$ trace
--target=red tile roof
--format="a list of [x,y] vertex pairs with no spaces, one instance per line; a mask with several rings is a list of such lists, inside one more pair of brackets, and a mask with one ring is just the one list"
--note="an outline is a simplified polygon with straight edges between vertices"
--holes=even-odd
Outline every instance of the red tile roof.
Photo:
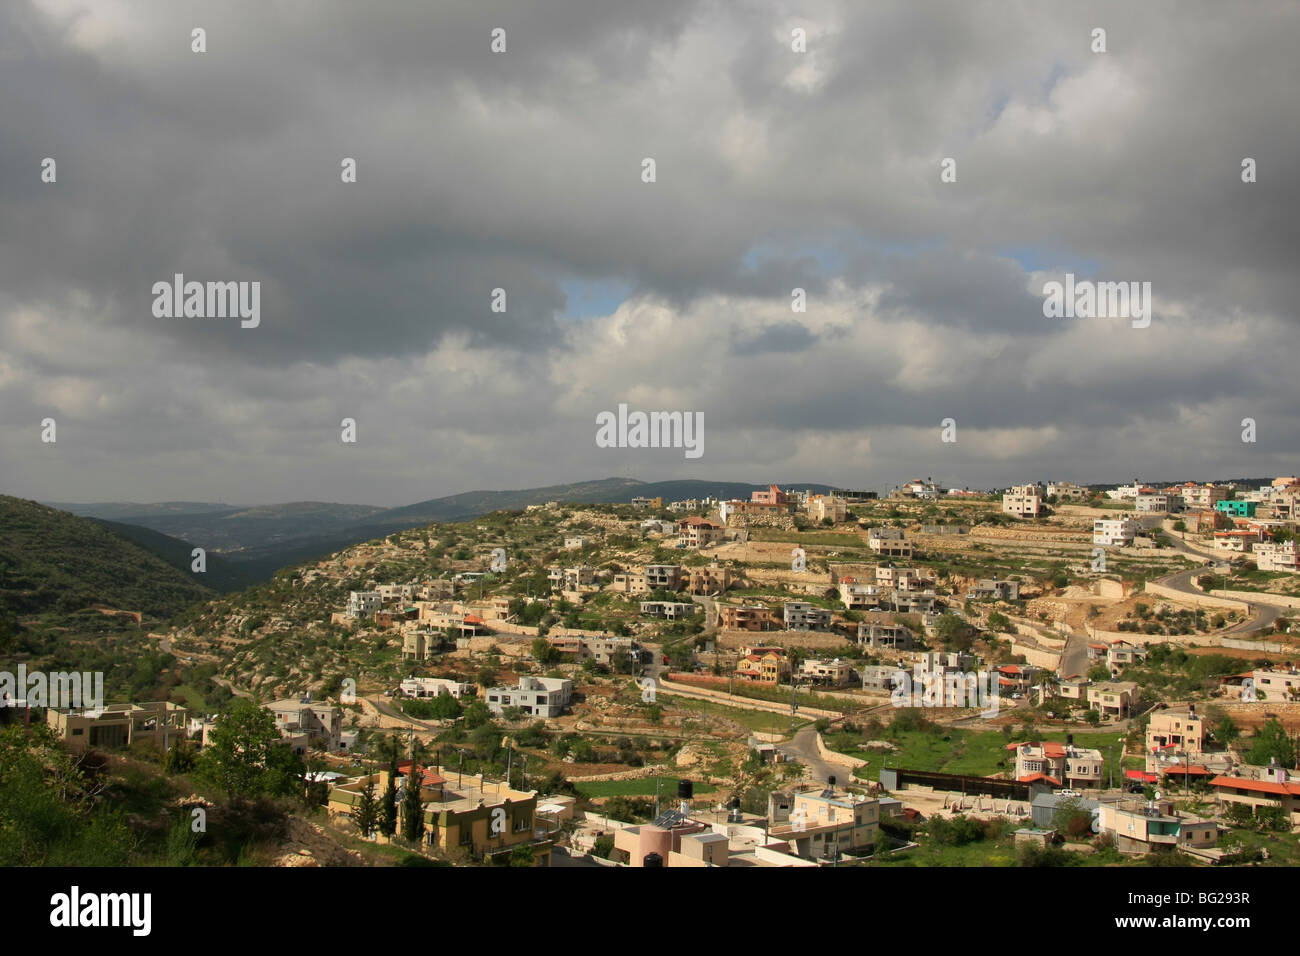
[[1040,781],[1046,781],[1058,787],[1062,785],[1060,781],[1043,773],[1034,774],[1018,778],[1018,782],[1023,783],[1032,783]]
[[1180,764],[1176,764],[1161,768],[1160,772],[1163,776],[1173,774],[1187,776],[1213,776],[1215,773],[1204,766],[1199,765],[1195,765],[1185,768]]
[[1220,775],[1210,781],[1210,785],[1217,788],[1232,788],[1284,796],[1300,796],[1300,784],[1294,783],[1280,783],[1269,781],[1263,781]]

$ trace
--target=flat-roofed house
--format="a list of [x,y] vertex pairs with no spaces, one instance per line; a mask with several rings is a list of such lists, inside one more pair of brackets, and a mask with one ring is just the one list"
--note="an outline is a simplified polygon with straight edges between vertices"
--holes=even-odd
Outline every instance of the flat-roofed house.
[[174,743],[187,737],[190,710],[167,701],[151,701],[140,704],[110,704],[98,710],[79,710],[47,708],[46,723],[72,753],[81,753],[90,749],[120,749],[145,740],[165,751]]
[[1253,550],[1258,570],[1262,571],[1296,573],[1300,573],[1300,543],[1293,539],[1277,543],[1268,541],[1253,544]]
[[808,602],[793,602],[786,602],[783,608],[783,621],[785,629],[820,631],[828,630],[831,626],[832,614],[830,610],[817,607]]
[[1036,518],[1041,514],[1043,506],[1042,487],[1033,484],[1014,486],[1002,496],[1002,513],[1020,518]]

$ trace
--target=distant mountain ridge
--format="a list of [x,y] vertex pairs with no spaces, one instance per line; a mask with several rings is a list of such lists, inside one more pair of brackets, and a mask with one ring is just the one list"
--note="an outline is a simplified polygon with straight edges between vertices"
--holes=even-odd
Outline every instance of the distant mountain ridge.
[[[646,482],[630,478],[608,478],[528,489],[471,491],[392,508],[321,502],[294,502],[245,508],[207,503],[167,502],[145,505],[119,503],[60,505],[76,514],[130,525],[158,533],[207,550],[210,569],[216,557],[223,576],[235,575],[251,581],[264,580],[281,567],[322,557],[361,542],[428,524],[469,520],[498,510],[516,510],[550,501],[583,504],[628,502],[633,496],[661,497],[666,501],[709,497],[748,498],[753,490],[767,489],[768,484],[693,479]],[[179,555],[178,546],[139,536],[140,542],[160,554]],[[833,488],[823,483],[777,483],[781,487],[825,493]],[[194,505],[192,511],[181,511],[183,505]]]

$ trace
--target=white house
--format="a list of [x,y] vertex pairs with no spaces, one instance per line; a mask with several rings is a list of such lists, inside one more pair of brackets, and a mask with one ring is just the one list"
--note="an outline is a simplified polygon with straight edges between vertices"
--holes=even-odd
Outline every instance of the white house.
[[1257,566],[1260,571],[1276,571],[1294,573],[1300,572],[1300,563],[1298,563],[1298,548],[1296,539],[1279,543],[1263,542],[1255,544],[1253,550],[1255,555]]
[[1099,519],[1094,521],[1093,538],[1093,544],[1107,546],[1129,546],[1133,544],[1136,534],[1140,527],[1137,521],[1126,518],[1117,519]]
[[350,617],[356,619],[366,619],[373,618],[375,612],[381,608],[383,601],[380,591],[352,591],[349,595],[349,600],[346,613]]

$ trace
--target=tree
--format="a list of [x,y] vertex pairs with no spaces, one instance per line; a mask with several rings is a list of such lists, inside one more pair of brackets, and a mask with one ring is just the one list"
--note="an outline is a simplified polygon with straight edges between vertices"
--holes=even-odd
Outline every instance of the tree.
[[1230,716],[1225,715],[1218,723],[1215,727],[1213,732],[1216,739],[1226,747],[1230,745],[1240,737],[1241,731]]
[[390,761],[388,780],[379,810],[378,825],[379,832],[390,838],[396,833],[398,821],[396,783],[397,775],[397,764],[395,758]]
[[183,740],[179,740],[167,752],[164,758],[163,767],[168,774],[184,774],[190,772],[195,766],[197,762],[197,754],[194,746]]
[[614,849],[614,838],[609,835],[602,835],[595,840],[592,852],[593,855],[604,859],[609,859]]
[[476,698],[465,707],[463,715],[463,723],[467,729],[475,729],[483,724],[491,722],[492,714],[486,703]]
[[252,796],[263,792],[264,776],[269,768],[273,749],[285,748],[271,712],[244,698],[234,698],[229,709],[218,721],[211,734],[211,742],[199,759],[200,772],[231,796],[239,794]]
[[451,720],[462,715],[462,708],[459,702],[450,694],[444,690],[430,702],[430,715],[438,719]]
[[559,660],[561,654],[549,641],[542,637],[536,637],[531,644],[531,653],[535,660],[542,664],[549,664]]
[[671,647],[667,652],[671,668],[675,670],[688,670],[693,662],[693,651],[688,642],[681,642]]
[[947,650],[965,651],[970,649],[973,643],[972,628],[965,622],[950,612],[946,612],[940,616],[936,625],[936,634]]
[[514,867],[531,867],[535,865],[534,849],[526,844],[521,844],[514,847],[509,857],[509,866]]
[[354,816],[356,824],[362,836],[368,838],[375,831],[378,818],[379,809],[375,794],[375,783],[372,776],[361,793]]
[[1277,718],[1271,718],[1262,725],[1252,738],[1250,747],[1247,753],[1247,763],[1254,765],[1268,765],[1274,758],[1280,766],[1290,769],[1295,766],[1296,757],[1294,744]]
[[1012,628],[1009,618],[997,611],[993,611],[988,615],[987,622],[988,627],[994,631],[1008,631]]
[[423,806],[420,775],[417,769],[413,764],[411,775],[408,780],[402,805],[403,827],[403,836],[412,843],[422,842],[424,831]]

